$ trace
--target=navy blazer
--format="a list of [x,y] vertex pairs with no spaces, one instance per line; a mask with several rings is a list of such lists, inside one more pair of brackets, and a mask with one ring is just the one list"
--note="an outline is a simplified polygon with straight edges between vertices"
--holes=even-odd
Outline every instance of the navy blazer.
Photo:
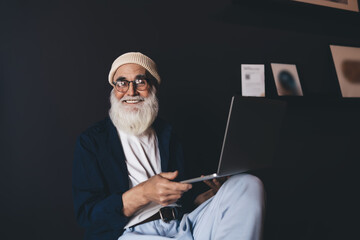
[[[73,166],[73,178],[72,185],[74,205],[76,218],[79,224],[86,229],[85,234],[85,239],[108,240],[116,239],[123,233],[123,229],[129,220],[122,212],[123,204],[121,195],[129,189],[129,178],[124,154],[118,132],[108,116],[106,119],[89,128],[78,137],[75,150]],[[171,126],[160,119],[156,119],[153,126],[157,135],[161,161],[162,172],[178,170],[179,174],[178,180],[184,179],[184,170],[182,149],[180,143],[172,130]]]

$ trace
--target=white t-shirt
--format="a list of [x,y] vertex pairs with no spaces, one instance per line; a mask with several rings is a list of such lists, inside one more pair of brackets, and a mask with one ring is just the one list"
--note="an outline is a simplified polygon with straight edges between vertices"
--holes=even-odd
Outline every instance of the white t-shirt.
[[[139,136],[130,135],[118,130],[118,132],[125,155],[127,168],[130,181],[130,188],[134,187],[140,183],[145,181],[157,174],[161,173],[161,160],[158,145],[158,140],[155,131],[151,128],[146,131],[146,132]],[[156,203],[152,202],[147,205],[138,211],[133,215],[128,223],[124,228],[130,227],[148,218],[158,212],[162,206]],[[177,206],[176,204],[172,204],[169,206]]]
[[153,129],[146,130],[146,132],[139,136],[130,135],[118,130],[121,141],[122,146],[125,154],[127,167],[130,181],[130,188],[134,187],[140,183],[147,180],[151,177],[157,174],[161,173],[161,163],[159,151],[158,146],[158,142],[157,137]]

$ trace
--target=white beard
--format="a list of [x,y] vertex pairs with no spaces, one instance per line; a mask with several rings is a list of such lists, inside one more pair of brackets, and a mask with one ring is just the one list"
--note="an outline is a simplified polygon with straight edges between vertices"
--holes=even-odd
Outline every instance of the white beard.
[[[158,100],[155,94],[155,90],[153,89],[149,92],[149,96],[145,98],[138,96],[125,96],[119,100],[115,97],[114,90],[111,91],[110,98],[111,107],[109,111],[109,115],[113,123],[118,130],[122,131],[131,135],[140,135],[146,131],[152,124],[157,116],[159,107],[158,106]],[[123,102],[125,100],[141,100],[141,102],[136,104],[127,104]]]

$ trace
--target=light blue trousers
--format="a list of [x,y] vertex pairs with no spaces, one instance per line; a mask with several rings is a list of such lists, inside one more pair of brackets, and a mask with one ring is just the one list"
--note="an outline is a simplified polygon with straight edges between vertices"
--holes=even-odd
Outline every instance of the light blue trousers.
[[261,239],[264,214],[264,192],[262,182],[255,176],[248,174],[239,174],[231,177],[225,182],[216,195],[202,204],[189,214],[185,214],[181,220],[174,220],[168,223],[158,220],[132,227],[126,230],[118,240],[159,240],[164,239],[193,240],[215,240],[219,239],[224,240],[256,240]]

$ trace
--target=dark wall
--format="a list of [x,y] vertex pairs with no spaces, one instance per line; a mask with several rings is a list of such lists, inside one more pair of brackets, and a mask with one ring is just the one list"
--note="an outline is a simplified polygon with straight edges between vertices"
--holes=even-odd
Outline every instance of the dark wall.
[[356,231],[359,221],[357,197],[359,178],[357,171],[359,158],[358,147],[359,143],[360,101],[356,99],[342,99],[328,44],[360,47],[360,15],[356,13],[285,1],[176,1],[128,1],[0,1],[1,44],[0,67],[1,158],[0,163],[1,239],[81,239],[82,231],[75,223],[72,206],[71,185],[72,157],[76,137],[87,127],[106,116],[109,106],[108,98],[111,88],[107,81],[107,75],[113,60],[122,53],[129,51],[141,51],[156,61],[163,81],[160,91],[160,115],[173,123],[183,141],[188,169],[191,175],[214,172],[217,163],[231,96],[240,90],[240,64],[255,63],[266,64],[266,96],[278,99],[270,67],[271,62],[296,64],[305,97],[281,98],[289,103],[282,131],[281,143],[272,168],[255,172],[263,181],[266,188],[268,208],[265,229],[265,239],[352,239],[359,235]]

